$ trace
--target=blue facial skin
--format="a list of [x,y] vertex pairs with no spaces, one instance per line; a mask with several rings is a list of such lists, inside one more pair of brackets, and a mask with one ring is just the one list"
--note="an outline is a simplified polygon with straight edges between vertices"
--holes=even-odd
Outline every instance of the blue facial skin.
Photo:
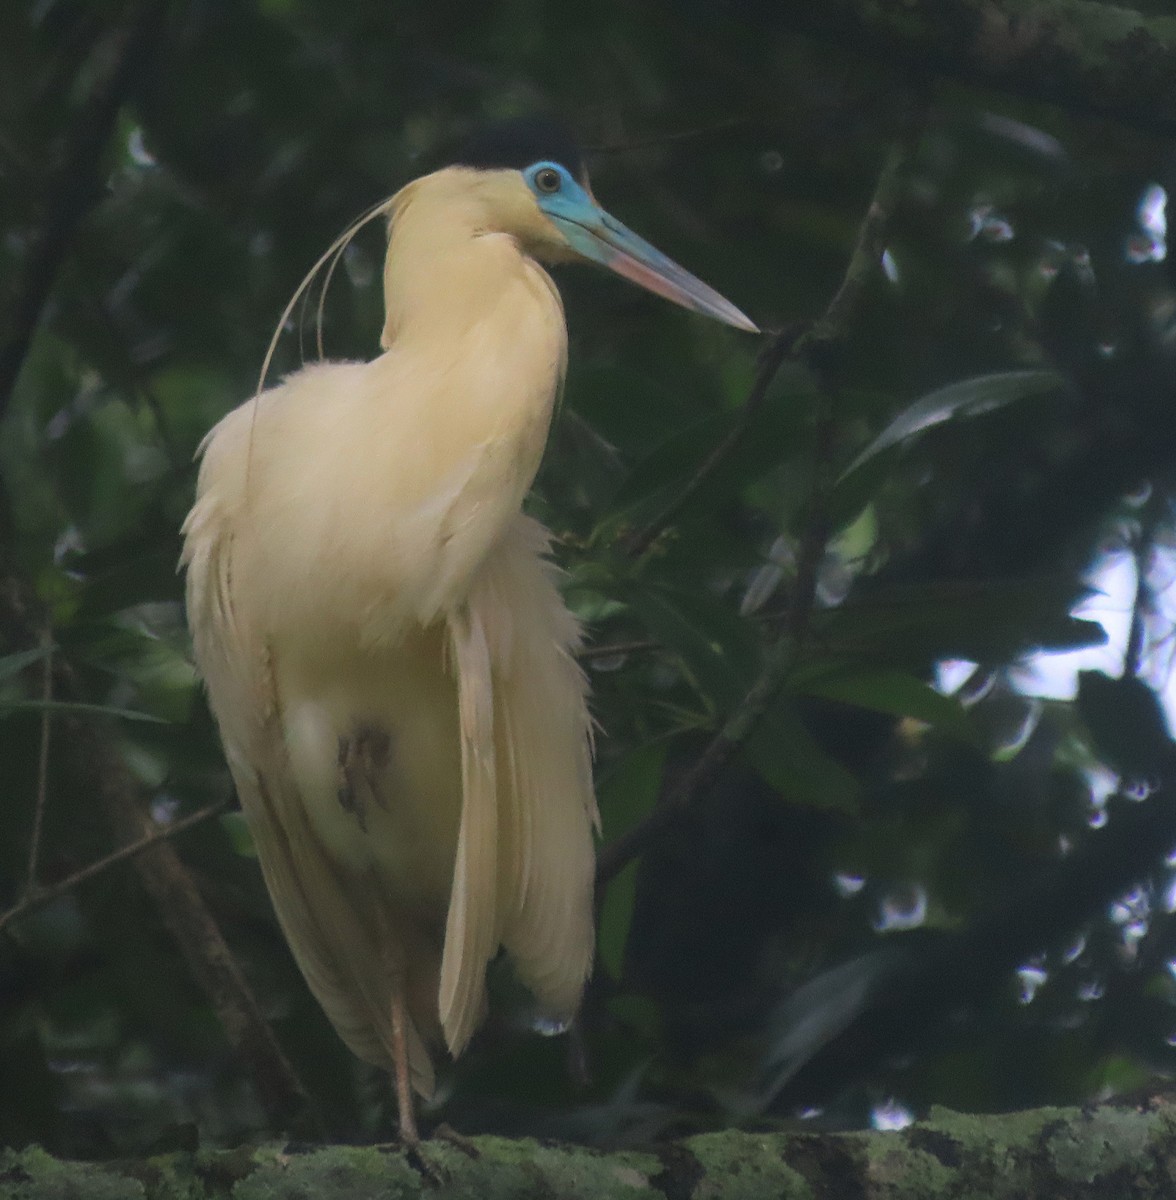
[[[526,169],[523,174],[541,209],[557,226],[573,250],[582,256],[607,266],[614,257],[596,233],[602,226],[605,214],[567,169],[555,162],[542,161]],[[553,172],[558,179],[558,189],[539,187],[538,178],[549,180]]]
[[573,251],[585,258],[607,267],[641,286],[683,306],[747,331],[758,332],[757,327],[732,304],[604,211],[565,167],[553,161],[540,161],[526,168],[522,173],[540,208],[557,227]]
[[[556,162],[542,161],[527,168],[523,174],[541,209],[557,226],[573,250],[584,257],[608,266],[616,256],[616,250],[622,250],[654,267],[674,264],[651,245],[604,212],[566,168]],[[547,179],[552,171],[559,177],[558,190],[540,187],[537,178]]]

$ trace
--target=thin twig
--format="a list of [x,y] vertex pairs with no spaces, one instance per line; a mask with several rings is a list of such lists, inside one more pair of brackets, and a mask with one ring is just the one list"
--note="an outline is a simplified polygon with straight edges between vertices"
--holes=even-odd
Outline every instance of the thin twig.
[[848,265],[839,287],[820,320],[798,340],[793,353],[811,352],[817,344],[840,342],[845,338],[859,308],[865,287],[880,269],[889,224],[901,195],[904,169],[913,152],[918,133],[913,123],[911,132],[892,147],[878,179],[872,199],[860,227]]
[[596,878],[598,887],[608,882],[677,819],[679,813],[708,789],[754,729],[792,673],[802,651],[815,596],[819,570],[828,535],[826,510],[828,470],[834,424],[831,405],[819,431],[812,509],[798,552],[797,578],[785,632],[770,645],[761,674],[707,747],[646,818],[603,848],[598,857]]
[[660,643],[649,639],[624,642],[606,643],[581,648],[576,655],[578,660],[585,661],[644,652],[658,648]]
[[782,365],[790,357],[797,341],[796,330],[789,328],[775,335],[760,356],[754,381],[740,412],[739,420],[723,439],[713,448],[675,498],[662,509],[647,525],[626,540],[625,549],[636,558],[642,555],[673,522],[706,480],[739,444],[751,419],[763,405],[771,385]]
[[42,635],[42,646],[43,650],[41,699],[44,706],[41,716],[36,797],[28,850],[25,886],[22,899],[28,899],[37,889],[38,868],[48,787],[48,768],[53,677],[52,634],[47,626]]
[[911,137],[896,144],[889,154],[878,179],[872,199],[857,234],[851,255],[840,285],[821,318],[803,333],[790,326],[776,333],[760,356],[755,379],[740,412],[739,420],[726,436],[713,448],[675,498],[642,529],[626,540],[625,547],[634,557],[643,554],[673,522],[703,484],[739,445],[750,423],[766,401],[771,385],[784,362],[805,357],[816,360],[821,352],[845,338],[867,283],[878,271],[885,248],[886,229],[901,193],[902,169],[912,150]]
[[[275,1128],[286,1128],[292,1114],[307,1112],[307,1093],[278,1043],[245,976],[188,871],[169,839],[186,826],[179,822],[162,832],[149,814],[141,786],[129,770],[118,749],[110,720],[84,711],[59,712],[59,742],[75,774],[82,779],[105,814],[115,840],[125,848],[114,853],[132,858],[137,874],[174,939],[194,979],[207,996],[225,1030],[227,1040],[240,1057],[255,1086],[261,1104]],[[0,627],[13,631],[16,643],[35,643],[44,624],[40,601],[26,579],[12,571],[0,557]],[[59,654],[54,667],[55,693],[79,710],[86,692],[69,662]],[[33,902],[38,904],[45,894],[38,892]],[[15,918],[5,913],[5,922]]]
[[125,846],[73,873],[51,886],[28,889],[21,901],[0,915],[0,931],[13,922],[69,892],[110,868],[135,856],[158,842],[175,836],[222,813],[227,807],[227,801],[222,800],[198,810]]
[[[275,1036],[242,969],[183,861],[169,839],[158,840],[132,860],[143,886],[156,903],[160,917],[175,940],[193,976],[214,1007],[229,1042],[249,1071],[259,1100],[273,1126],[281,1128],[306,1105],[307,1094]],[[141,787],[129,771],[109,733],[97,721],[78,716],[62,718],[70,750],[80,771],[95,780],[97,799],[117,840],[130,845],[157,831],[146,807]],[[75,695],[79,690],[75,681],[70,690]]]
[[[752,731],[789,679],[803,650],[815,599],[819,569],[828,537],[828,503],[836,418],[835,388],[825,378],[821,393],[822,408],[818,417],[808,518],[799,547],[796,581],[784,631],[768,646],[761,674],[694,763],[663,796],[657,808],[642,821],[601,850],[597,866],[597,888],[608,882],[676,820],[679,814],[709,788]],[[799,337],[778,335],[765,355],[745,407],[761,404],[776,371],[788,355],[807,355],[819,374],[831,348],[846,341],[869,279],[879,267],[887,226],[899,199],[902,169],[913,150],[917,131],[913,123],[906,137],[894,146],[880,174],[842,281],[820,320]],[[630,543],[638,552],[651,544],[718,461],[712,453],[675,502]],[[721,445],[724,455],[735,442],[730,437]]]
[[1132,606],[1128,640],[1125,648],[1123,670],[1125,676],[1140,678],[1143,668],[1143,661],[1146,651],[1147,617],[1152,607],[1152,590],[1149,578],[1149,563],[1162,510],[1165,506],[1164,500],[1158,500],[1154,491],[1141,514],[1139,530],[1135,540],[1134,552],[1137,580]]
[[606,154],[621,153],[679,142],[692,140],[752,124],[753,118],[746,116],[731,116],[700,126],[640,138],[585,146],[585,152],[591,154]]

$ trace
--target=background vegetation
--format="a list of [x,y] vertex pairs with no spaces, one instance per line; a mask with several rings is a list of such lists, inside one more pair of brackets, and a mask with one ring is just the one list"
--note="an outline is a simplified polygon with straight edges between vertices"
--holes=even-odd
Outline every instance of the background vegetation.
[[[194,1140],[225,1144],[271,1128],[370,1140],[391,1128],[387,1080],[352,1060],[305,991],[274,922],[191,662],[175,566],[199,438],[252,389],[274,322],[303,273],[350,218],[433,164],[476,123],[537,108],[562,111],[589,147],[595,193],[622,219],[729,296],[768,331],[758,343],[582,268],[560,271],[572,341],[567,396],[531,506],[557,533],[569,600],[588,622],[603,826],[599,969],[572,1037],[539,1038],[506,972],[494,972],[495,1015],[426,1114],[469,1133],[492,1130],[615,1143],[737,1123],[900,1124],[935,1102],[977,1111],[1076,1101],[1155,1086],[1176,1064],[1174,765],[1166,730],[1173,625],[1176,297],[1165,247],[1173,114],[1159,89],[1167,36],[1139,20],[1110,51],[1063,24],[1088,3],[1009,23],[998,4],[909,4],[906,29],[872,28],[851,4],[591,4],[256,0],[242,4],[18,0],[0,6],[0,576],[0,1142],[93,1157]],[[349,251],[325,311],[328,356],[371,355],[379,335],[382,238],[374,228]],[[76,871],[159,829],[169,837],[74,884]],[[315,356],[313,333],[287,330],[279,369]]]

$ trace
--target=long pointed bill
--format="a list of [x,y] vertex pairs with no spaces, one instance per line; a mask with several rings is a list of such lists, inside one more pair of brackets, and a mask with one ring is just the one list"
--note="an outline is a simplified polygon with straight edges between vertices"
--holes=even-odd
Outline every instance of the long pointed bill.
[[562,211],[547,211],[576,253],[608,268],[644,288],[682,306],[749,332],[759,332],[758,327],[743,313],[721,295],[673,261],[596,205],[587,203],[561,206]]

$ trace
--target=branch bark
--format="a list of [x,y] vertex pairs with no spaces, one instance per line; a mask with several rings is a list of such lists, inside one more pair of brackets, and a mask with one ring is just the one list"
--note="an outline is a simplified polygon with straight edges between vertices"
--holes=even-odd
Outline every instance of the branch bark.
[[[214,1008],[230,1042],[247,1067],[261,1104],[274,1128],[284,1128],[293,1117],[309,1112],[307,1095],[268,1024],[245,977],[181,859],[150,816],[142,790],[118,752],[116,732],[110,720],[62,714],[60,744],[64,745],[75,775],[93,788],[117,843],[127,849],[143,885],[154,900],[164,924],[175,939],[192,974]],[[38,603],[28,584],[13,572],[0,570],[0,623],[15,640],[35,645],[44,622],[38,619]],[[67,662],[58,656],[54,666],[54,693],[68,700],[84,701],[82,686]]]
[[860,0],[823,0],[818,4],[793,2],[780,6],[780,22],[795,30],[852,47],[871,57],[926,76],[949,76],[1059,105],[1077,113],[1112,118],[1146,130],[1170,135],[1176,128],[1176,23],[1172,17],[1145,14],[1129,6],[1092,0],[1052,0],[1048,4],[1009,0],[910,0],[864,3]]
[[[245,1062],[266,1115],[276,1129],[307,1107],[307,1097],[218,926],[173,845],[162,839],[132,859],[142,884],[156,904],[161,918],[176,942],[191,973],[212,1004],[232,1046]],[[76,717],[65,720],[65,740],[81,775],[94,781],[97,796],[117,841],[128,845],[152,836],[158,830],[139,793],[140,789],[115,748],[108,731],[100,731],[99,724]]]
[[62,167],[49,189],[45,218],[26,255],[6,336],[0,347],[0,416],[6,409],[56,278],[80,223],[101,194],[100,165],[121,109],[139,68],[157,41],[166,11],[166,0],[146,0],[135,22],[114,34],[114,47],[108,47],[109,68],[97,81],[67,137]]
[[170,1154],[144,1160],[97,1164],[60,1161],[37,1148],[0,1152],[0,1200],[38,1200],[67,1195],[83,1199],[148,1193],[157,1200],[195,1200],[230,1195],[348,1200],[361,1196],[508,1197],[664,1200],[668,1197],[736,1196],[745,1198],[856,1197],[860,1200],[925,1200],[930,1197],[973,1195],[1002,1200],[1063,1196],[1121,1200],[1156,1200],[1176,1194],[1176,1109],[1162,1101],[1144,1108],[1042,1109],[1020,1113],[974,1116],[933,1109],[930,1119],[896,1132],[819,1133],[815,1132],[751,1133],[735,1130],[704,1134],[648,1148],[602,1152],[597,1148],[483,1136],[458,1145],[437,1140],[424,1143],[416,1158],[395,1146],[333,1146],[307,1152],[280,1144],[236,1150]]
[[173,837],[224,812],[227,806],[226,802],[220,801],[209,805],[166,826],[158,827],[145,836],[74,872],[65,878],[49,886],[36,885],[28,889],[18,903],[0,915],[0,932],[15,921],[75,889],[112,867],[137,855],[156,843]]

